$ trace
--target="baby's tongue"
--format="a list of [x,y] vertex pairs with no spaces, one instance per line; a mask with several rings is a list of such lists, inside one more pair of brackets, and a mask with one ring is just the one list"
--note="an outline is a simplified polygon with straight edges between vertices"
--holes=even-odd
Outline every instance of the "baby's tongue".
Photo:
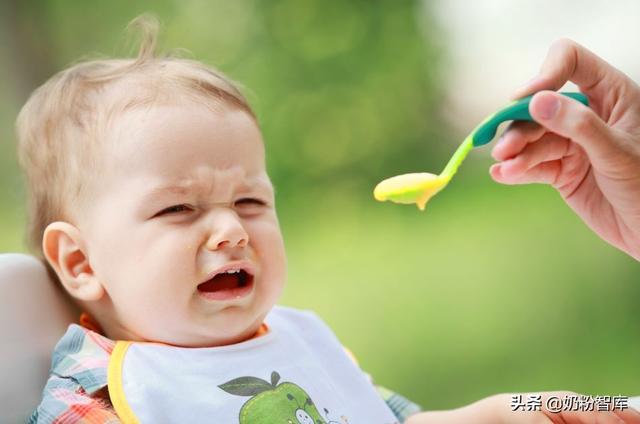
[[212,279],[206,282],[199,285],[198,290],[205,292],[214,292],[219,291],[226,290],[238,287],[238,274],[223,273],[217,275]]

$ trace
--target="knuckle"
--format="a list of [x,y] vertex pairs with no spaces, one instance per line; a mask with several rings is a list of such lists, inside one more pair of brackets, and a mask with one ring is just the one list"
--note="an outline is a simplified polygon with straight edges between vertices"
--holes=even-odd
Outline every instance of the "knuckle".
[[560,79],[564,81],[557,81],[561,86],[568,78],[569,80],[576,69],[580,46],[574,41],[568,38],[560,38],[552,43],[548,51],[547,57],[544,64],[541,72],[553,80]]
[[574,131],[574,133],[584,137],[588,137],[594,135],[597,131],[597,123],[594,118],[594,115],[588,109],[584,109],[575,115],[572,124]]
[[549,183],[552,187],[557,188],[562,184],[559,183],[561,183],[560,179],[562,174],[562,170],[561,166],[557,166],[555,169],[550,172],[548,184]]
[[554,41],[551,46],[550,50],[566,53],[570,52],[577,49],[578,44],[570,38],[563,37]]

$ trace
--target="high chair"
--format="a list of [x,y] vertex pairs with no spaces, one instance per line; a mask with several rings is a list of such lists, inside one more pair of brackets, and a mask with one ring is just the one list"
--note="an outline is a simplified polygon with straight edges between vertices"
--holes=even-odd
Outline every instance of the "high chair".
[[42,390],[47,379],[53,349],[57,341],[62,337],[69,323],[73,322],[78,316],[76,309],[64,295],[61,289],[52,282],[43,263],[34,257],[24,254],[9,253],[0,255],[0,374],[3,380],[0,386],[0,423],[24,423],[40,401]]

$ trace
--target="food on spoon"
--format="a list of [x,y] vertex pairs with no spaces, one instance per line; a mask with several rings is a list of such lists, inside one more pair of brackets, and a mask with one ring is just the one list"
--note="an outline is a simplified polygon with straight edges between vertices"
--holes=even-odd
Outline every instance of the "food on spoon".
[[451,178],[429,173],[410,173],[392,177],[384,180],[377,185],[374,190],[374,196],[376,200],[381,201],[389,200],[395,203],[406,204],[411,204],[415,203],[420,210],[424,210],[428,200],[445,187]]

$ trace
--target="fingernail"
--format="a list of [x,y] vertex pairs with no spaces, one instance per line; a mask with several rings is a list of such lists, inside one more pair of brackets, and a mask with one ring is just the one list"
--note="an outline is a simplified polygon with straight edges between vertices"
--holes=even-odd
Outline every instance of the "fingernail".
[[551,95],[546,95],[537,101],[536,107],[538,114],[539,118],[547,120],[552,119],[556,114],[560,106],[559,100],[555,96]]
[[494,175],[495,176],[500,176],[501,172],[501,168],[500,164],[495,164],[490,167],[490,174]]

